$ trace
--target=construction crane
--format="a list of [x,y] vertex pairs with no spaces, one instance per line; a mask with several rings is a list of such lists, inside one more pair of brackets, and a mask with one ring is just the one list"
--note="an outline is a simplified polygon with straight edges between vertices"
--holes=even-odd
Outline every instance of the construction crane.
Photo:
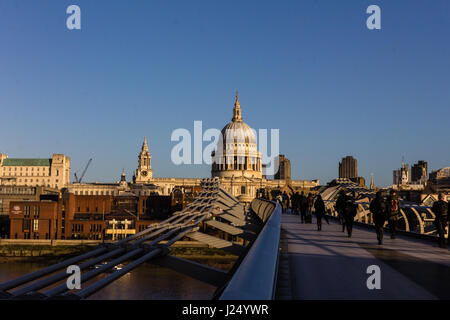
[[78,178],[76,173],[74,173],[75,183],[81,183],[82,180],[89,166],[92,161],[92,158],[91,158],[86,165],[80,177],[81,178]]

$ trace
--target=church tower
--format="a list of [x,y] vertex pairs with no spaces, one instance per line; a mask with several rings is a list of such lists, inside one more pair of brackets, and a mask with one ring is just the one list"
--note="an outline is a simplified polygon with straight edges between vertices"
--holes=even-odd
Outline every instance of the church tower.
[[147,142],[147,138],[145,136],[144,141],[141,150],[141,151],[138,157],[138,169],[136,170],[135,181],[137,183],[148,183],[151,181],[152,177],[151,158],[151,154],[150,154]]

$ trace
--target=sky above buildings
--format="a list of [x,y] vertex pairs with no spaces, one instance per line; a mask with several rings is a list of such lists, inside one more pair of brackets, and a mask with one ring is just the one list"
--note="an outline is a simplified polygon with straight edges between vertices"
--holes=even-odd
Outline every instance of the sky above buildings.
[[[231,120],[235,91],[238,90],[244,121],[256,129],[280,129],[280,152],[291,160],[292,177],[298,179],[319,179],[323,184],[338,176],[338,163],[343,156],[351,155],[358,159],[358,173],[368,180],[373,172],[376,185],[385,186],[392,183],[392,170],[400,167],[402,157],[411,164],[424,159],[432,170],[450,165],[449,131],[450,107],[450,2],[446,0],[424,1],[205,1],[80,1],[49,0],[31,1],[2,0],[0,5],[0,151],[11,157],[51,157],[51,153],[66,153],[72,160],[71,172],[81,172],[90,157],[93,161],[86,175],[85,181],[116,181],[124,167],[129,179],[137,166],[137,157],[145,135],[148,139],[155,177],[210,177],[210,165],[173,165],[170,158],[172,148],[171,133],[179,127],[193,132],[194,120],[203,120],[203,129],[214,128],[220,129]],[[368,30],[366,8],[373,3],[381,7],[381,30]],[[81,30],[68,30],[66,8],[74,3],[81,8]]]

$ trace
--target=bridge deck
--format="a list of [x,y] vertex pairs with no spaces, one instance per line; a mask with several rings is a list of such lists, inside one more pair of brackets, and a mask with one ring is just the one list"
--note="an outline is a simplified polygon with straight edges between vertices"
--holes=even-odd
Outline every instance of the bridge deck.
[[[353,237],[349,238],[342,232],[342,228],[337,222],[330,220],[329,226],[323,220],[322,231],[317,231],[315,217],[312,224],[301,224],[299,216],[284,214],[282,218],[282,229],[281,239],[282,253],[280,258],[277,299],[450,299],[450,252],[446,249],[440,249],[435,243],[399,236],[395,239],[390,239],[390,234],[385,232],[384,245],[378,246],[375,232],[367,228],[354,226]],[[378,265],[381,270],[381,290],[368,290],[366,283],[369,276],[366,272],[369,265]]]

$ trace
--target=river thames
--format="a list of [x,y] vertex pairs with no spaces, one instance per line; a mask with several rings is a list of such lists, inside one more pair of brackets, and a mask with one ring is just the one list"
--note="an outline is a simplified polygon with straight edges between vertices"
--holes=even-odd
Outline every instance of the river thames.
[[[212,286],[179,273],[173,271],[169,269],[149,264],[143,264],[115,281],[94,294],[87,299],[92,300],[191,300],[210,300],[216,288]],[[0,283],[7,281],[38,270],[52,264],[43,262],[26,262],[10,260],[0,263]],[[81,285],[83,289],[92,282],[108,275],[109,274],[103,274]],[[58,285],[64,283],[59,281]]]

